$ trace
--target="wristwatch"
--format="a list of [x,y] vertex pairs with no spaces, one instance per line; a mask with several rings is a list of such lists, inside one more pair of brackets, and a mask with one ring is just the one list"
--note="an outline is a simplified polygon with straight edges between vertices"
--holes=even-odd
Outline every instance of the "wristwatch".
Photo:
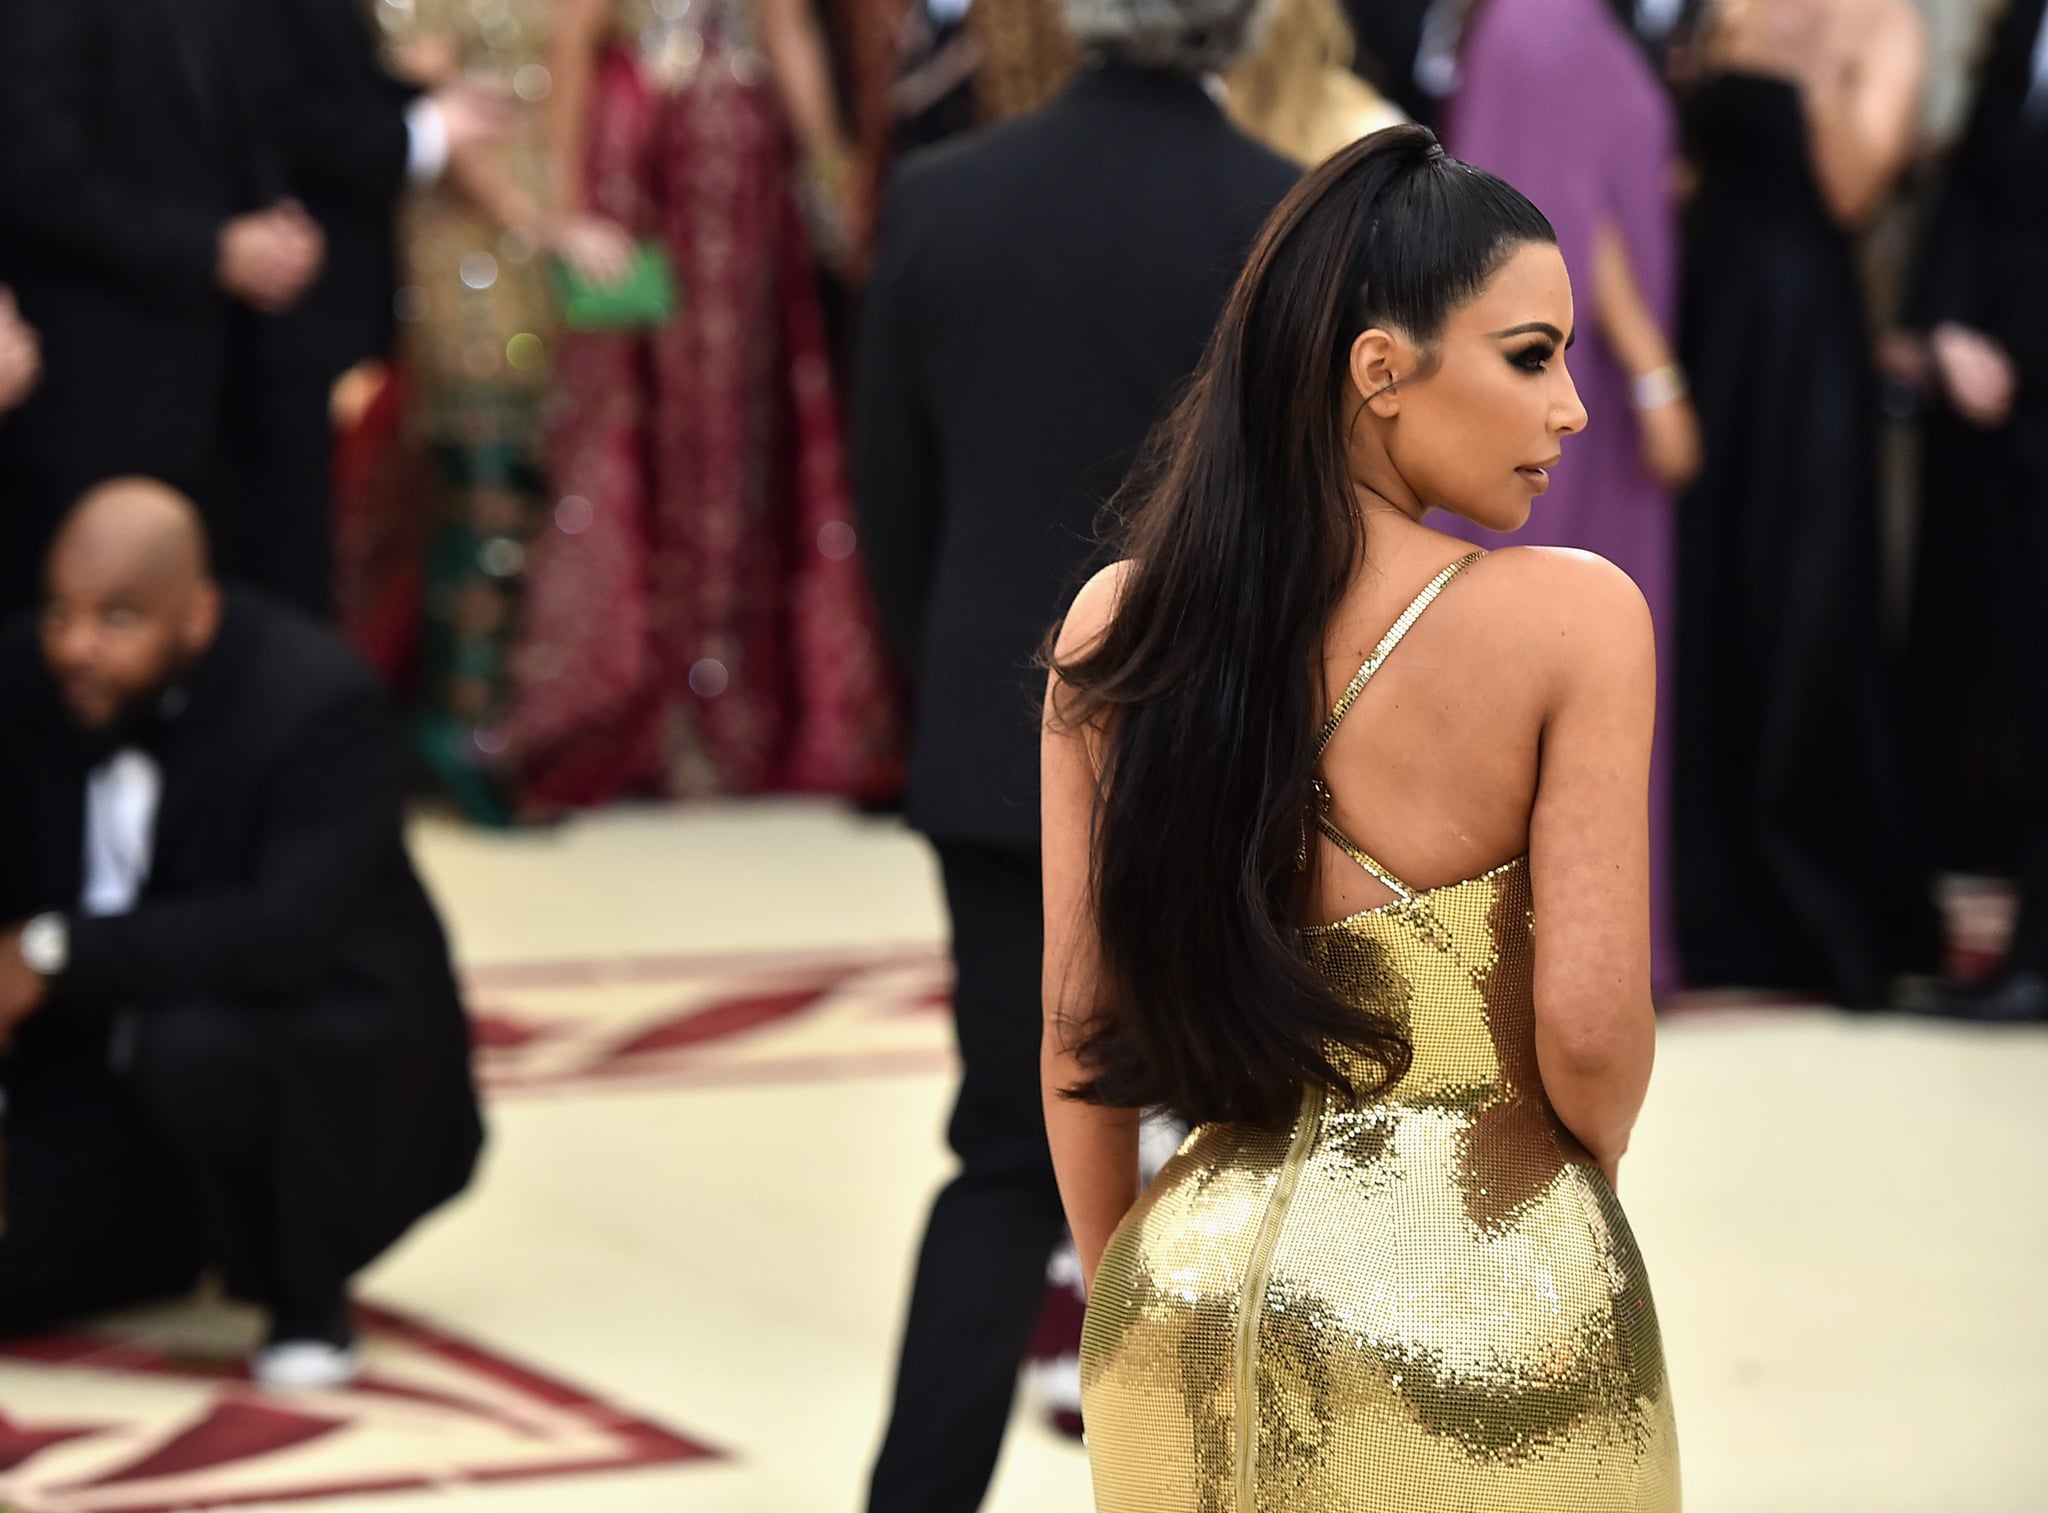
[[52,912],[35,916],[22,927],[20,938],[20,950],[23,959],[32,970],[44,977],[55,977],[63,973],[69,961],[69,931],[67,919],[61,914]]

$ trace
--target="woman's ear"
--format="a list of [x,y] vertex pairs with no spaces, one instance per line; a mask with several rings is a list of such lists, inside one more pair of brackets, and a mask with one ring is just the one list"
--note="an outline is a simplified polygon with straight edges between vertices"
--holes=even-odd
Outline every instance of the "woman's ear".
[[1411,356],[1406,342],[1386,329],[1375,327],[1358,334],[1350,348],[1349,373],[1354,389],[1367,408],[1381,419],[1391,419],[1398,415],[1401,401],[1397,384],[1405,377]]

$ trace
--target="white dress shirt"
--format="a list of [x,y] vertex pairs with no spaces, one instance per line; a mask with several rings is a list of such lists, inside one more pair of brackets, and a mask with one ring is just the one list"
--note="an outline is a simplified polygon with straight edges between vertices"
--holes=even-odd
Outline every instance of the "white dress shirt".
[[124,748],[92,770],[87,779],[83,892],[79,908],[86,917],[105,917],[131,912],[151,871],[157,812],[161,795],[162,773],[158,763],[140,748]]
[[450,152],[450,146],[446,123],[439,107],[430,96],[420,95],[409,104],[405,117],[408,140],[406,175],[409,182],[415,185],[431,184],[441,177],[446,168]]

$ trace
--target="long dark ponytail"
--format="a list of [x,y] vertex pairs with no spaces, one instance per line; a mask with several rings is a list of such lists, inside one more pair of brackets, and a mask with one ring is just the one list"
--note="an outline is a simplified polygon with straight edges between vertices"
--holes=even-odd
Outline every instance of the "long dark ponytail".
[[1548,222],[1523,196],[1493,176],[1445,156],[1426,129],[1398,126],[1366,138],[1314,170],[1274,213],[1255,244],[1190,388],[1158,431],[1123,499],[1131,505],[1115,547],[1133,561],[1114,622],[1096,646],[1058,668],[1065,688],[1057,719],[1103,730],[1103,761],[1093,835],[1092,901],[1100,943],[1099,996],[1075,1046],[1086,1077],[1069,1095],[1113,1106],[1165,1105],[1189,1119],[1285,1123],[1306,1083],[1361,1093],[1332,1061],[1331,1046],[1347,1045],[1380,1070],[1380,1087],[1403,1076],[1413,1055],[1403,1023],[1347,1005],[1305,962],[1297,935],[1306,879],[1296,863],[1320,717],[1322,639],[1366,547],[1344,437],[1348,351],[1358,331],[1390,326],[1427,348],[1453,310],[1478,294],[1514,246],[1556,240]]

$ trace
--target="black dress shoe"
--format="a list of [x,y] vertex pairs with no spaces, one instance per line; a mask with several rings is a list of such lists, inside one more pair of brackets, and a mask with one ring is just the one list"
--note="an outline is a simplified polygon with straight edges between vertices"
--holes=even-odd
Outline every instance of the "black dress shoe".
[[1938,995],[1930,1011],[1942,1017],[1993,1023],[2048,1023],[2048,979],[2031,969],[2005,973],[1988,987],[1972,990],[1948,990]]

